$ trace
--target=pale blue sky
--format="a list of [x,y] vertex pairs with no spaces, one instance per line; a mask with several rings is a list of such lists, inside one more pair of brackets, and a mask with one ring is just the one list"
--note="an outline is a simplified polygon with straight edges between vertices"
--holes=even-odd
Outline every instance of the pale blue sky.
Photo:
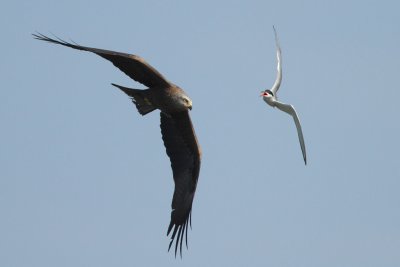
[[[400,266],[400,141],[399,105],[400,33],[399,1],[200,1],[82,1],[72,0],[63,2],[45,1],[7,1],[0,4],[0,21],[2,36],[0,108],[0,267],[106,266],[257,266],[334,267]],[[169,240],[166,236],[173,188],[172,172],[161,138],[158,111],[142,118],[127,97],[112,86],[111,82],[131,87],[143,88],[99,56],[33,40],[30,34],[36,31],[57,36],[85,45],[141,55],[170,80],[185,89],[195,104],[191,114],[203,152],[202,167],[192,215],[192,229],[189,233],[189,250],[184,250],[182,261],[167,251]],[[266,105],[259,96],[260,91],[271,86],[276,76],[275,46],[272,25],[276,25],[282,46],[284,76],[279,98],[295,106],[303,125],[309,165],[304,166],[294,124],[289,116]]]

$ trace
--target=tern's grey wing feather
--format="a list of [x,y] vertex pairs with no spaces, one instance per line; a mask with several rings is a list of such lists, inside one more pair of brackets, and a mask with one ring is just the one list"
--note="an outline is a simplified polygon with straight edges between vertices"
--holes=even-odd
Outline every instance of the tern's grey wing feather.
[[271,89],[271,90],[276,97],[276,92],[278,91],[281,84],[282,78],[282,65],[281,50],[277,34],[275,27],[273,27],[275,36],[275,40],[277,49],[277,76],[275,81]]
[[277,108],[289,114],[293,117],[297,130],[299,140],[305,164],[307,164],[306,153],[305,143],[304,140],[301,126],[300,121],[296,112],[293,106],[292,105],[281,103],[283,102],[276,101],[275,104]]
[[138,56],[131,54],[123,53],[107,50],[88,47],[82,46],[75,44],[69,43],[63,40],[59,39],[53,39],[39,33],[33,35],[36,39],[69,47],[74,49],[86,51],[94,53],[110,61],[118,68],[127,75],[134,80],[141,83],[150,88],[159,86],[166,87],[170,85],[168,81],[155,69],[142,58]]

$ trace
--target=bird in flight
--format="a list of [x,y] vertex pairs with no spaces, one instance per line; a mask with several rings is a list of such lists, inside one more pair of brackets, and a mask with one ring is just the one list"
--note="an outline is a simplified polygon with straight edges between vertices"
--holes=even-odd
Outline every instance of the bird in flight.
[[91,52],[110,61],[118,68],[132,79],[148,87],[148,89],[142,90],[129,88],[114,84],[111,84],[120,89],[129,96],[141,115],[145,115],[156,109],[160,109],[160,126],[163,140],[167,154],[170,159],[175,187],[172,202],[171,220],[167,232],[167,237],[172,233],[168,251],[169,251],[175,239],[175,257],[179,246],[181,257],[183,238],[185,237],[187,248],[187,237],[188,225],[191,224],[191,210],[199,175],[201,162],[201,150],[191,120],[189,112],[192,108],[192,101],[182,89],[165,78],[155,69],[142,58],[135,55],[100,49],[82,46],[74,43],[69,43],[59,38],[53,39],[39,33],[33,34],[34,38],[39,40],[57,44],[79,50]]
[[264,101],[269,105],[273,107],[277,107],[280,110],[292,116],[294,120],[297,130],[299,140],[301,149],[303,155],[304,163],[307,164],[306,151],[302,130],[299,118],[293,106],[289,104],[281,103],[283,102],[278,101],[277,94],[281,84],[282,78],[282,63],[281,50],[277,34],[275,27],[273,27],[274,32],[275,36],[275,40],[277,49],[277,77],[271,89],[269,89],[262,91],[260,96],[262,96]]

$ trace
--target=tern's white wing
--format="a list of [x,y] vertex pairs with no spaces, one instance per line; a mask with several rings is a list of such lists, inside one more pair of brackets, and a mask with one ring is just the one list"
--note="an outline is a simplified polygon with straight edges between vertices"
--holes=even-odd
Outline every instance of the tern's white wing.
[[281,103],[283,102],[276,101],[275,104],[277,108],[289,114],[293,117],[297,130],[299,140],[305,164],[307,163],[306,156],[306,150],[303,135],[301,125],[297,114],[293,106],[292,105]]
[[282,74],[281,57],[281,50],[277,34],[275,27],[273,27],[275,36],[275,40],[277,49],[277,77],[271,89],[271,90],[276,97],[276,93],[279,89],[281,82],[282,78]]

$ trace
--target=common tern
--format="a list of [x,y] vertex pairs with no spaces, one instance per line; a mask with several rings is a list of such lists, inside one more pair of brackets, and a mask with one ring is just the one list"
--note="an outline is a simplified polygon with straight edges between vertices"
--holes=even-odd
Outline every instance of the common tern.
[[260,96],[262,96],[264,101],[269,105],[273,107],[277,107],[281,111],[285,112],[293,117],[297,130],[299,140],[305,164],[307,164],[306,154],[306,150],[300,121],[295,109],[292,105],[288,104],[278,101],[277,94],[281,84],[282,78],[282,63],[281,50],[276,30],[274,26],[273,27],[275,36],[275,40],[277,49],[277,77],[271,89],[269,89],[262,91]]

